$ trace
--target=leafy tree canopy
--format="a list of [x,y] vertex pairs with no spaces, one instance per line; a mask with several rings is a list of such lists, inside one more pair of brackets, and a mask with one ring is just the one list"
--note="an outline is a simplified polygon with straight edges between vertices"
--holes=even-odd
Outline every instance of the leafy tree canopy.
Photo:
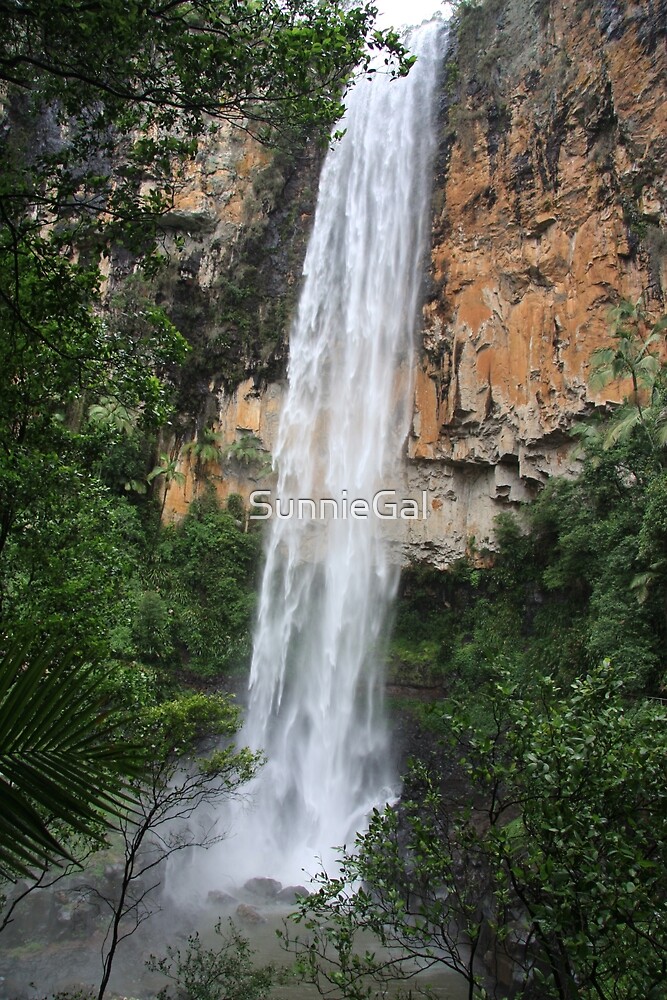
[[[53,271],[52,252],[87,254],[115,244],[150,254],[156,216],[169,205],[178,159],[194,153],[197,139],[222,121],[235,125],[266,141],[291,141],[296,137],[327,134],[343,112],[341,95],[346,80],[359,62],[368,70],[372,49],[386,49],[389,70],[403,75],[412,63],[396,34],[372,30],[377,9],[370,3],[355,6],[300,0],[257,2],[253,0],[182,0],[79,3],[68,0],[30,0],[20,3],[2,0],[0,11],[4,24],[0,46],[0,78],[7,87],[4,115],[5,133],[0,144],[0,219],[7,229],[4,248],[15,262],[48,260]],[[1,297],[13,313],[23,314],[17,290],[5,279]],[[45,222],[56,228],[45,234]]]
[[6,27],[0,52],[0,79],[27,92],[34,108],[57,100],[59,116],[64,122],[86,110],[86,128],[108,128],[114,122],[135,130],[157,125],[189,135],[200,134],[207,115],[252,129],[268,126],[284,129],[319,127],[328,131],[341,114],[340,88],[347,74],[359,63],[368,70],[372,50],[386,48],[388,58],[398,57],[397,72],[406,72],[405,51],[395,33],[372,30],[377,10],[373,4],[316,3],[311,0],[163,0],[157,3],[135,0],[81,3],[76,0],[27,0],[21,3],[3,0],[0,9]]

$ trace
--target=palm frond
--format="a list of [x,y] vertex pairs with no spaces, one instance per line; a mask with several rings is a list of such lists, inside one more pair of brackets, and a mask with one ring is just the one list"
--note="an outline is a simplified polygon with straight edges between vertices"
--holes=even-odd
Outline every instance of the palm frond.
[[618,326],[626,319],[636,319],[640,313],[640,302],[634,303],[626,299],[622,299],[617,306],[610,310],[610,318],[614,324]]
[[198,454],[198,458],[202,465],[213,462],[220,458],[221,450],[219,446],[214,443],[208,442],[201,444]]
[[637,408],[633,408],[626,411],[621,411],[612,423],[604,437],[603,446],[606,451],[617,444],[628,440],[636,426],[641,423],[641,413]]
[[641,604],[645,603],[649,596],[651,587],[664,575],[667,562],[665,559],[660,559],[656,562],[652,563],[648,570],[635,574],[630,584],[630,588],[635,594],[639,603]]
[[581,459],[590,454],[595,445],[601,440],[602,432],[599,423],[594,423],[590,421],[582,421],[570,427],[569,432],[571,437],[578,439],[578,443],[572,454],[573,459]]
[[667,411],[663,408],[659,414],[656,421],[656,439],[658,444],[662,447],[667,446]]
[[638,379],[645,387],[650,388],[654,386],[660,367],[660,361],[655,355],[649,354],[645,354],[636,364],[636,370]]
[[590,388],[594,391],[600,390],[616,377],[614,373],[613,366],[615,358],[615,351],[610,348],[600,348],[592,353],[590,361],[591,369],[591,373],[589,379]]
[[130,780],[141,772],[139,751],[124,740],[123,719],[109,716],[102,701],[103,679],[89,666],[78,663],[72,650],[58,648],[55,643],[35,652],[31,640],[22,637],[11,644],[0,660],[0,873],[8,878],[29,874],[31,867],[59,862],[70,855],[60,835],[54,832],[62,825],[79,834],[100,840],[100,830],[113,825],[109,815],[131,807]]
[[160,453],[160,464],[156,465],[146,477],[147,482],[150,483],[156,478],[161,475],[165,476],[165,481],[169,484],[174,481],[177,485],[182,485],[186,482],[186,477],[178,468],[178,458],[170,459],[169,455],[165,453]]

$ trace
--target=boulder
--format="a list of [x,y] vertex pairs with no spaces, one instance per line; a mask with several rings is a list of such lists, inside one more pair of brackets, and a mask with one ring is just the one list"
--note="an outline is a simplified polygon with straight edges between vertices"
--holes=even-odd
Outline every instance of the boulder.
[[235,911],[238,918],[241,922],[247,925],[258,925],[266,923],[266,920],[260,912],[254,907],[247,904],[239,904]]
[[243,886],[244,890],[250,895],[263,900],[275,900],[282,888],[282,884],[278,881],[274,879],[266,877],[250,878]]
[[302,885],[292,885],[285,887],[278,892],[276,898],[277,902],[293,905],[297,903],[301,898],[308,897],[310,894],[308,890]]

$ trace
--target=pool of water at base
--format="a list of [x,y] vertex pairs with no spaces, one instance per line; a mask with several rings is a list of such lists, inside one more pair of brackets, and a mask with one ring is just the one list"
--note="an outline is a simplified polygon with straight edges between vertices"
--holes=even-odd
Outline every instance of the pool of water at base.
[[[461,976],[440,963],[428,970],[418,971],[415,965],[415,975],[408,981],[391,983],[378,988],[377,997],[388,998],[397,997],[401,991],[405,992],[411,987],[415,996],[419,996],[419,990],[428,987],[430,996],[439,1000],[466,1000],[468,993],[467,985]],[[263,910],[264,923],[250,926],[236,923],[244,936],[249,940],[258,964],[274,963],[278,966],[289,967],[294,958],[282,947],[278,932],[283,931],[291,909],[272,907]],[[313,1000],[322,996],[312,984],[290,980],[287,984],[275,987],[271,994],[272,1000]],[[370,935],[360,936],[356,942],[357,950],[367,949],[381,955],[381,949],[376,940]],[[199,931],[204,943],[214,947],[216,942],[216,936],[211,929],[213,925],[209,920],[207,928]],[[296,934],[306,936],[301,928],[293,924],[289,928],[291,938]],[[229,916],[222,914],[222,928]],[[329,995],[334,998],[340,994],[333,992]]]
[[[262,923],[249,925],[239,920],[233,909],[227,910],[223,907],[204,906],[195,911],[171,907],[156,914],[119,947],[107,997],[153,998],[166,982],[163,976],[146,971],[145,963],[150,955],[164,955],[168,946],[184,950],[189,935],[198,932],[204,947],[217,948],[221,943],[214,929],[218,919],[224,931],[231,916],[240,932],[249,940],[257,965],[272,963],[281,967],[289,967],[294,959],[283,948],[276,932],[284,928],[291,909],[269,906],[262,907]],[[89,932],[52,940],[29,939],[24,935],[23,940],[4,934],[0,940],[0,1000],[39,1000],[60,991],[96,991],[101,972],[100,953],[103,937],[101,932],[91,927]],[[418,972],[408,983],[398,983],[379,988],[375,996],[389,999],[410,988],[419,997],[419,990],[428,986],[432,997],[442,1000],[466,1000],[467,988],[463,978],[440,964],[430,970]],[[289,980],[283,985],[276,986],[270,994],[271,1000],[314,1000],[321,995],[312,984]],[[358,941],[358,948],[380,951],[371,937]],[[301,931],[292,924],[291,936]]]

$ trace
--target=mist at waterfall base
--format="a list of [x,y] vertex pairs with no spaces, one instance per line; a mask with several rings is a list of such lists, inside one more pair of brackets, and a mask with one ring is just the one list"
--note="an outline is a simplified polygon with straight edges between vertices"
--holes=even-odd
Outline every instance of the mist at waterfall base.
[[[411,414],[411,369],[428,228],[434,146],[434,104],[444,42],[442,23],[432,22],[412,31],[407,45],[419,58],[406,79],[393,80],[383,73],[358,81],[346,98],[345,137],[326,155],[297,314],[291,331],[288,382],[275,452],[278,480],[273,494],[281,499],[347,495],[371,501],[377,491],[398,484]],[[251,672],[247,718],[239,742],[264,751],[267,760],[242,801],[224,819],[227,839],[189,868],[186,888],[231,890],[253,876],[270,876],[285,884],[304,884],[322,868],[334,871],[338,846],[351,846],[373,808],[395,798],[397,787],[383,705],[383,665],[388,617],[398,581],[398,570],[378,519],[293,520],[272,520],[268,528]]]

